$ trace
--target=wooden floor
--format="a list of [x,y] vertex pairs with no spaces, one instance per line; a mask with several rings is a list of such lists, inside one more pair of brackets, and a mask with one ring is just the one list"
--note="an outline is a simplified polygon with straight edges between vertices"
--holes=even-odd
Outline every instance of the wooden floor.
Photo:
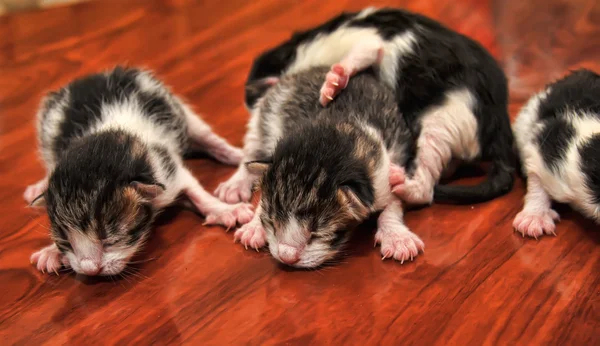
[[[203,219],[187,211],[171,210],[158,223],[155,234],[142,258],[149,261],[139,266],[139,273],[118,281],[85,278],[73,275],[50,276],[38,272],[28,263],[31,252],[49,243],[46,217],[27,209],[21,196],[26,185],[42,177],[43,170],[36,155],[33,119],[41,94],[78,76],[125,62],[154,69],[175,91],[185,96],[216,130],[236,145],[241,145],[248,115],[242,104],[244,81],[253,56],[289,37],[293,30],[311,27],[346,9],[358,9],[375,1],[270,1],[108,0],[0,17],[0,344],[51,344],[140,343],[214,345],[243,344],[327,344],[446,345],[513,344],[600,345],[600,236],[595,225],[566,208],[558,208],[563,217],[555,237],[524,239],[512,231],[511,222],[522,206],[523,184],[519,180],[511,194],[485,204],[470,206],[434,206],[406,214],[407,225],[425,241],[427,251],[412,263],[382,262],[378,249],[373,249],[373,223],[363,226],[350,248],[350,255],[337,266],[318,271],[294,271],[278,266],[266,252],[246,251],[221,228],[201,226]],[[386,3],[424,13],[481,42],[503,63],[511,81],[513,118],[527,96],[551,79],[576,66],[586,66],[600,72],[600,2],[593,0],[496,0],[417,0]],[[188,162],[199,179],[211,191],[234,170],[202,158]]]

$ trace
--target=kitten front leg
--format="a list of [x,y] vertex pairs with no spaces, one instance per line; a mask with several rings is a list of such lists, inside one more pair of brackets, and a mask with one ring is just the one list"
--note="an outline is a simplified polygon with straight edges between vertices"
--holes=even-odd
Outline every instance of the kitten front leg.
[[232,204],[228,204],[221,201],[217,198],[213,196],[205,190],[187,168],[182,168],[180,174],[179,179],[182,183],[183,191],[194,205],[206,218],[205,224],[212,225],[222,225],[229,229],[234,227],[238,224],[245,224],[251,220],[253,216],[253,209],[252,205],[244,203]]
[[58,275],[58,270],[61,268],[63,260],[63,256],[56,244],[52,244],[32,254],[30,258],[30,263],[35,264],[37,269],[43,273],[48,273],[52,272]]
[[220,183],[214,193],[220,200],[228,203],[249,202],[252,196],[252,189],[254,182],[260,177],[249,171],[245,163],[256,160],[257,157],[263,146],[259,136],[256,124],[259,115],[256,114],[251,118],[248,132],[245,137],[244,153],[244,157],[237,170],[227,181]]
[[252,189],[254,182],[257,178],[257,177],[249,172],[245,164],[243,163],[239,165],[237,170],[232,177],[225,182],[220,183],[214,193],[222,201],[229,203],[248,202],[252,196]]
[[337,96],[348,84],[350,78],[359,72],[381,62],[383,57],[383,41],[378,38],[364,39],[355,44],[350,51],[341,62],[332,66],[331,70],[327,73],[325,82],[320,91],[320,102],[324,107]]
[[395,199],[389,203],[380,215],[378,219],[378,228],[375,237],[375,245],[381,244],[382,261],[387,258],[392,258],[402,263],[405,261],[412,260],[417,256],[420,251],[424,251],[424,243],[418,236],[410,231],[403,222],[403,214],[402,205],[399,200]]
[[266,245],[266,233],[260,219],[260,215],[262,211],[262,209],[260,202],[253,217],[250,222],[244,225],[235,232],[234,237],[235,242],[239,241],[247,250],[249,246],[257,251]]
[[551,201],[549,195],[545,190],[539,177],[535,174],[529,173],[527,180],[527,193],[525,197],[525,204],[523,209],[515,218],[513,225],[515,231],[520,232],[524,237],[525,235],[536,238],[544,234],[550,234],[555,235],[555,223],[560,220],[559,214],[551,208]]

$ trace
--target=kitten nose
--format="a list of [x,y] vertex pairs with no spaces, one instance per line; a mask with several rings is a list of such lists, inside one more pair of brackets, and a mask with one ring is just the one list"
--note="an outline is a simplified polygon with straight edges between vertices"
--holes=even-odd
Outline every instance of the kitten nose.
[[278,248],[278,253],[279,257],[283,263],[290,265],[297,263],[300,259],[300,254],[297,248],[288,245],[282,244],[280,244]]
[[100,272],[101,268],[99,264],[90,259],[82,259],[80,262],[80,268],[82,272],[86,275],[90,276],[94,276],[98,274]]

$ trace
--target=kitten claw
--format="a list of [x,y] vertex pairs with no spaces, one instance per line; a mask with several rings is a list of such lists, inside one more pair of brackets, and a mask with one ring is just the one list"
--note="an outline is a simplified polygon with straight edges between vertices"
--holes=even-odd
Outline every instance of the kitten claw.
[[331,84],[335,86],[339,86],[340,85],[336,82],[331,82]]
[[331,101],[334,99],[330,96],[328,95],[327,95],[324,96]]

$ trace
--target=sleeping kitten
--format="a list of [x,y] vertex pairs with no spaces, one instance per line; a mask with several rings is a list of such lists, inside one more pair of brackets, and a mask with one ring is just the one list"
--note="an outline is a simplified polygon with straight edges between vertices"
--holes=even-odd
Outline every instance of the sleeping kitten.
[[[251,110],[259,98],[283,76],[299,72],[315,66],[333,66],[321,87],[320,102],[325,105],[340,93],[353,75],[366,68],[375,67],[380,80],[394,92],[398,107],[416,139],[416,157],[409,168],[407,180],[394,187],[394,192],[406,202],[414,204],[427,204],[436,201],[471,203],[486,201],[511,191],[516,163],[512,134],[507,109],[507,82],[504,73],[490,54],[476,42],[443,26],[428,18],[402,10],[369,8],[357,13],[344,13],[313,29],[293,35],[291,39],[266,52],[255,60],[247,82],[246,105]],[[443,172],[448,169],[452,159],[469,162],[479,160],[492,161],[487,180],[475,186],[436,186]],[[221,185],[216,192],[220,199],[231,203],[250,200],[250,181],[241,168],[229,181]]]
[[551,208],[551,200],[569,204],[586,216],[600,223],[600,75],[588,70],[578,70],[551,84],[530,99],[520,112],[514,124],[514,133],[522,162],[523,172],[527,179],[527,191],[524,208],[516,217],[513,224],[515,230],[525,235],[536,238],[544,234],[555,234],[555,222],[559,221],[559,214]]
[[148,239],[152,222],[159,211],[174,202],[180,194],[186,195],[197,209],[206,216],[206,223],[223,225],[228,228],[250,221],[253,214],[250,204],[228,205],[206,192],[182,161],[183,154],[190,149],[203,149],[225,164],[235,165],[240,163],[242,153],[213,132],[192,110],[148,72],[136,69],[116,69],[78,79],[61,89],[48,95],[43,102],[37,116],[39,146],[47,171],[47,176],[27,188],[24,195],[27,202],[36,205],[46,204],[51,224],[50,235],[54,243],[33,254],[31,259],[40,271],[55,272],[63,265],[70,267],[76,272],[88,275],[112,275],[120,273]]

